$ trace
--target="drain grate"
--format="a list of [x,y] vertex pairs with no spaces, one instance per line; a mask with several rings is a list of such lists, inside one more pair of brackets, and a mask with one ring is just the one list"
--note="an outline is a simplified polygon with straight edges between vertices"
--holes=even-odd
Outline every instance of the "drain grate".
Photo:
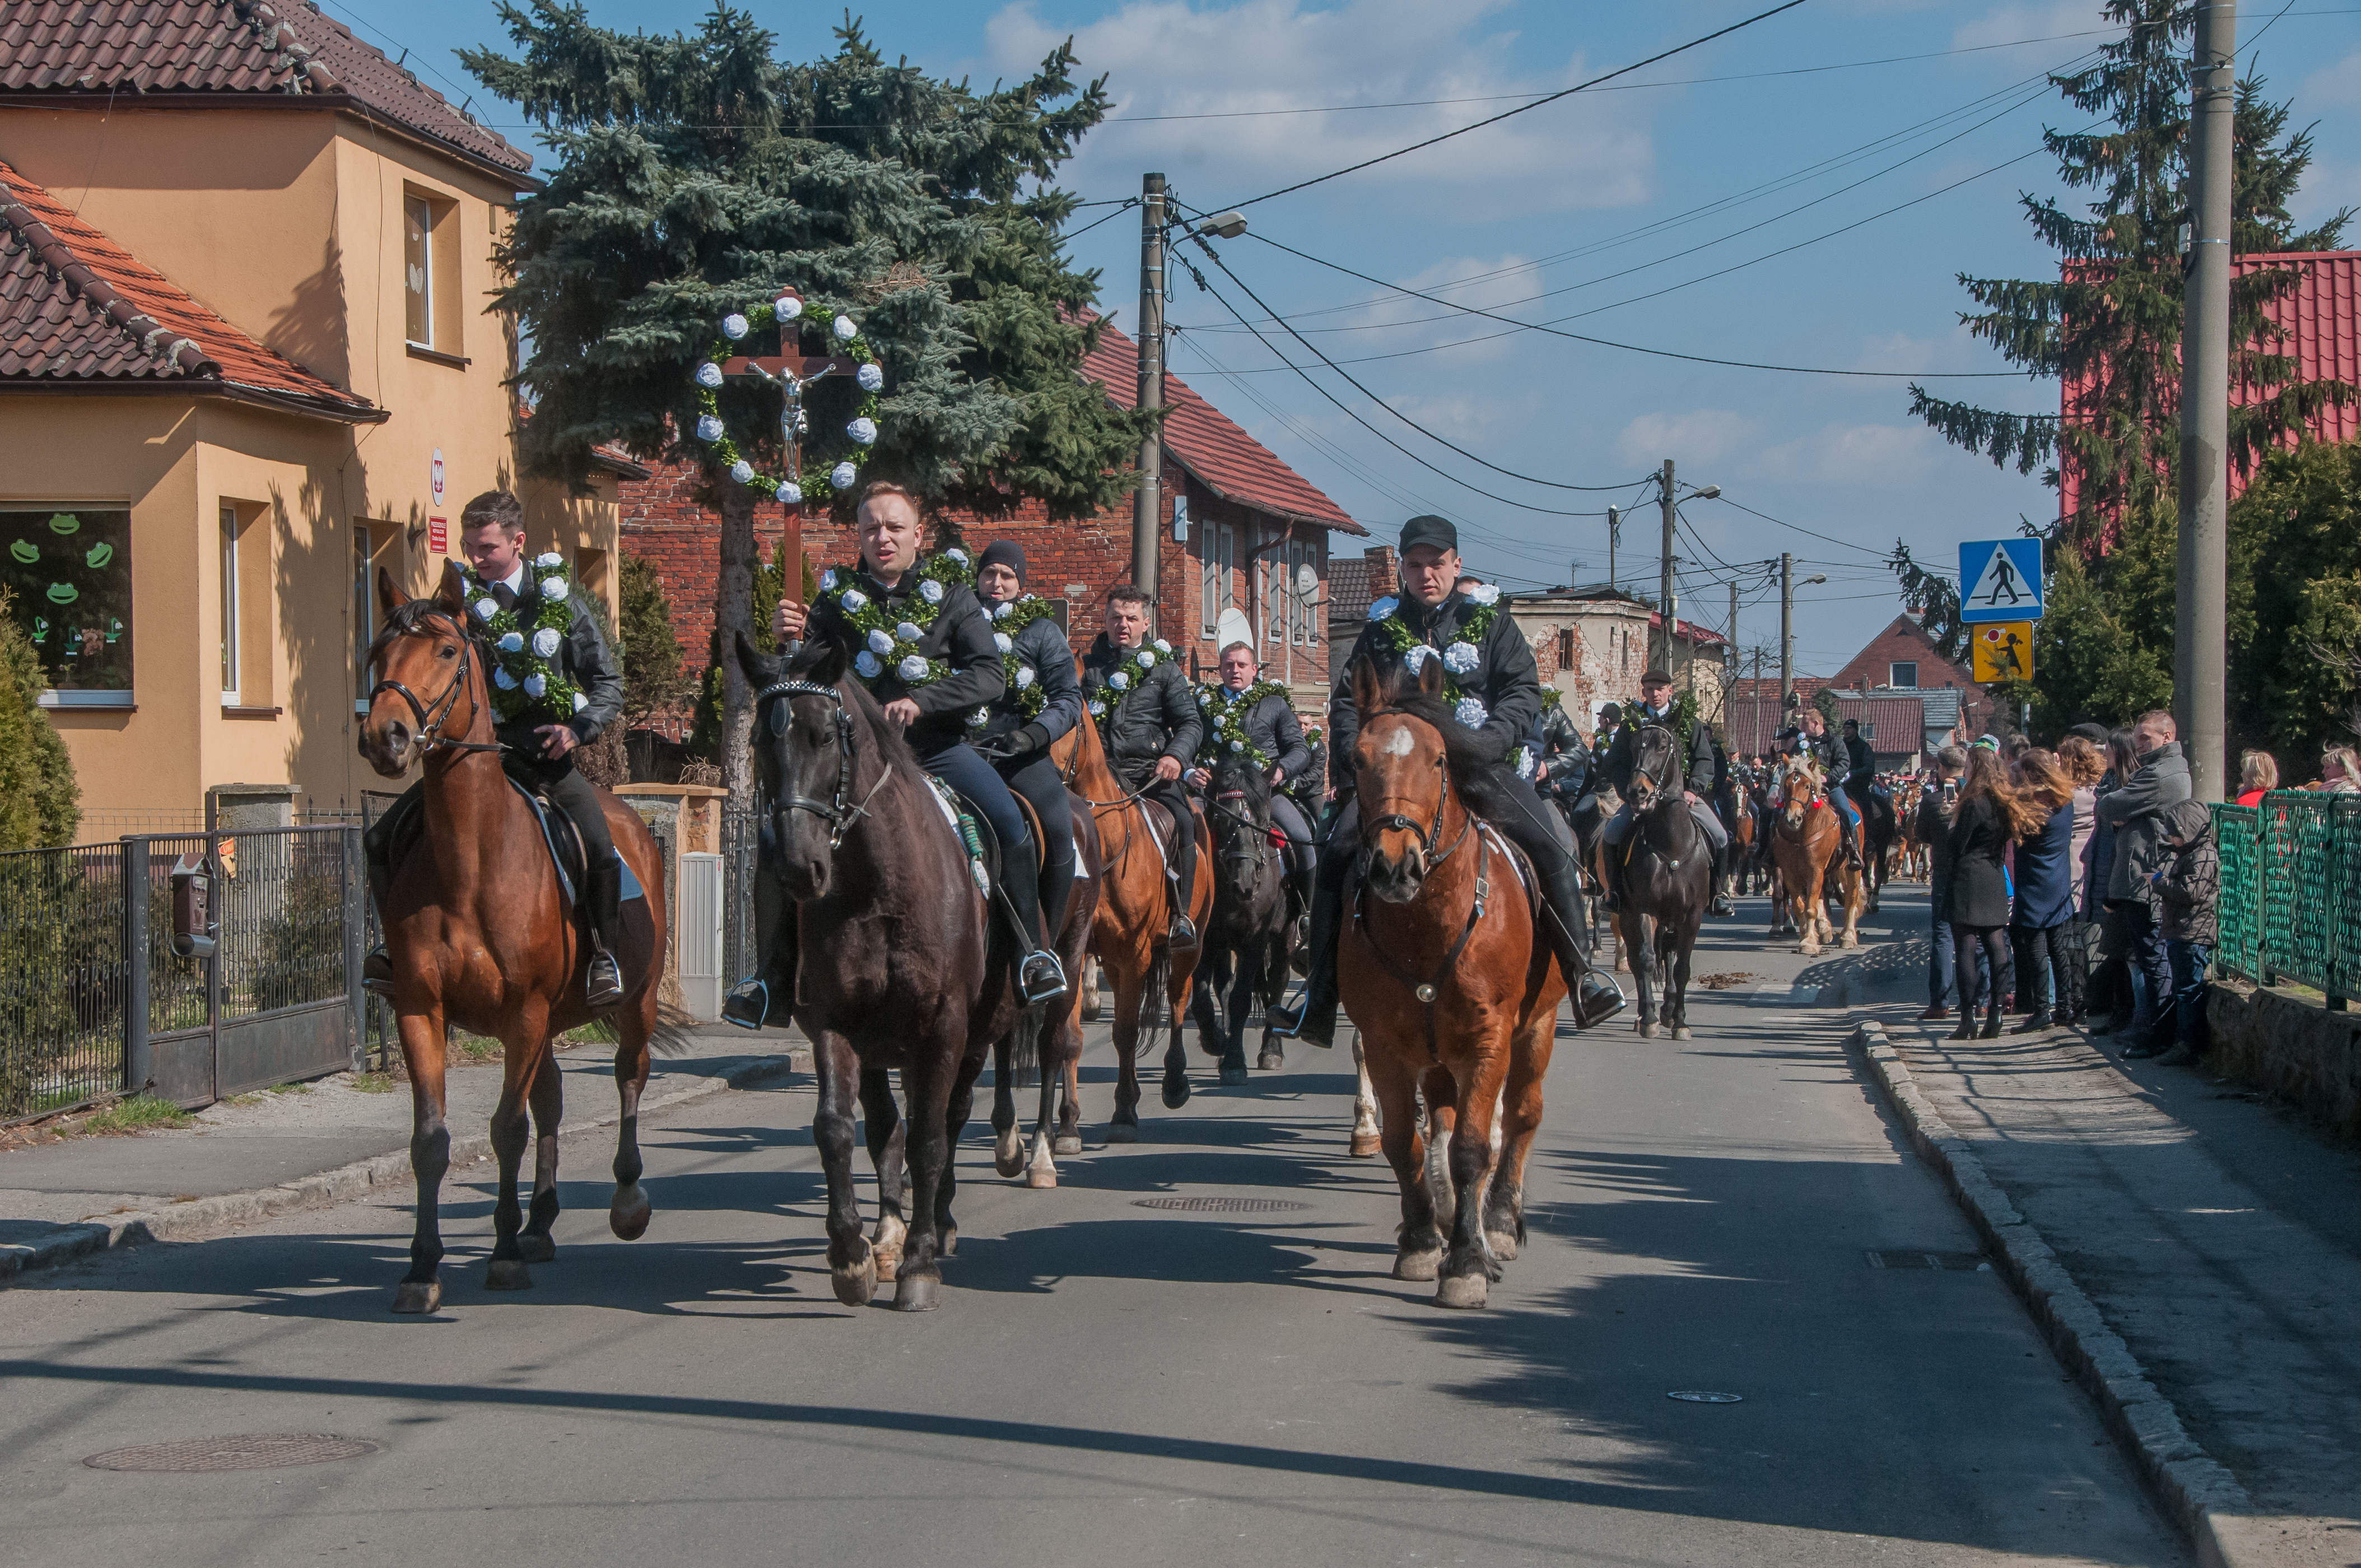
[[1265,1198],[1206,1196],[1173,1196],[1135,1200],[1134,1206],[1157,1210],[1199,1212],[1271,1212],[1306,1210],[1310,1204],[1292,1201]]
[[1900,1270],[1974,1271],[1984,1266],[1985,1258],[1974,1252],[1910,1249],[1872,1250],[1863,1253],[1867,1263],[1872,1268]]
[[367,1440],[316,1433],[259,1433],[193,1439],[119,1448],[86,1457],[82,1463],[89,1468],[110,1471],[167,1473],[209,1473],[299,1466],[337,1462],[377,1452],[379,1445]]

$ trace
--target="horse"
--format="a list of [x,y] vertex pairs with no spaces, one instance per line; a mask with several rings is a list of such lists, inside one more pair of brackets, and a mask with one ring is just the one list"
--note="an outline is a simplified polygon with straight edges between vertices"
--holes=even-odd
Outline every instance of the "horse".
[[[1712,850],[1690,810],[1684,792],[1679,741],[1674,730],[1647,724],[1634,735],[1630,803],[1633,815],[1632,830],[1620,852],[1625,857],[1622,907],[1615,918],[1620,946],[1630,959],[1639,1000],[1635,1027],[1643,1039],[1653,1037],[1660,1021],[1678,1041],[1692,1037],[1686,1018],[1686,994],[1694,947],[1711,895]],[[1659,965],[1664,973],[1661,1011],[1656,993]],[[1601,845],[1603,855],[1618,854],[1616,848]]]
[[[955,1254],[955,1152],[988,1051],[1015,1027],[1020,1009],[1013,975],[1015,940],[1006,919],[994,919],[959,827],[906,743],[863,686],[849,677],[843,651],[829,639],[812,639],[788,662],[761,652],[741,632],[734,652],[757,696],[752,756],[771,820],[778,870],[799,916],[781,938],[797,942],[794,1019],[812,1043],[818,1091],[812,1130],[828,1183],[827,1253],[832,1291],[848,1307],[870,1304],[881,1279],[893,1280],[896,1310],[928,1310],[939,1305],[942,1258]],[[851,1166],[856,1097],[880,1193],[876,1234],[864,1238]],[[906,1130],[889,1074],[898,1069],[908,1108]],[[1034,875],[1031,866],[1005,866],[1003,875]],[[904,1158],[913,1201],[904,1213]]]
[[1775,812],[1772,839],[1773,855],[1778,862],[1787,916],[1799,940],[1798,952],[1814,957],[1834,938],[1825,907],[1824,890],[1831,865],[1836,866],[1838,894],[1847,915],[1840,945],[1859,947],[1858,919],[1861,905],[1861,872],[1842,858],[1839,815],[1826,796],[1824,778],[1809,758],[1801,755],[1784,760],[1777,772],[1770,802]]
[[1741,794],[1731,834],[1735,890],[1741,896],[1752,894],[1756,872],[1757,825],[1755,802],[1752,789],[1750,784]]
[[1917,811],[1923,794],[1922,788],[1915,780],[1905,784],[1897,794],[1896,804],[1899,835],[1899,871],[1904,879],[1915,882],[1927,882],[1928,871],[1928,851],[1918,832]]
[[[1137,1064],[1145,1034],[1164,1027],[1161,1020],[1144,1031],[1143,1023],[1152,1003],[1168,1008],[1171,1039],[1163,1058],[1162,1100],[1169,1110],[1185,1105],[1191,1092],[1179,1021],[1189,1015],[1191,979],[1202,947],[1175,955],[1166,946],[1170,916],[1163,847],[1171,840],[1164,810],[1130,791],[1108,763],[1096,722],[1085,719],[1054,742],[1049,751],[1070,790],[1082,798],[1097,826],[1104,872],[1089,947],[1114,994],[1112,1031],[1120,1063],[1115,1109],[1107,1135],[1111,1144],[1137,1141],[1140,1091]],[[1202,933],[1213,896],[1210,832],[1199,819],[1190,847],[1199,859],[1188,916]],[[1070,1062],[1065,1072],[1065,1098],[1079,1107],[1079,1067]]]
[[1890,877],[1898,827],[1896,806],[1889,795],[1874,787],[1863,791],[1864,798],[1856,804],[1862,817],[1864,914],[1877,914],[1883,886]]
[[[1286,845],[1270,815],[1271,785],[1262,765],[1249,757],[1225,757],[1212,769],[1207,819],[1214,851],[1214,891],[1209,920],[1202,932],[1191,1011],[1203,1050],[1220,1057],[1219,1081],[1229,1086],[1246,1083],[1244,1033],[1251,1003],[1258,995],[1266,1011],[1279,1005],[1287,987],[1294,928],[1288,917]],[[1256,1066],[1268,1071],[1283,1066],[1283,1054],[1277,1036],[1266,1027]]]
[[[502,1042],[504,1080],[489,1129],[500,1172],[487,1289],[530,1288],[530,1263],[554,1260],[562,1085],[550,1038],[594,1018],[584,999],[589,946],[568,908],[534,807],[503,774],[487,679],[488,658],[467,625],[465,583],[453,563],[431,598],[411,598],[381,568],[378,587],[387,615],[368,660],[379,673],[357,738],[359,754],[382,776],[398,779],[414,761],[423,763],[424,846],[403,860],[385,897],[382,926],[395,977],[393,1005],[413,1102],[412,1165],[417,1190],[410,1268],[395,1291],[395,1313],[434,1313],[441,1303],[439,1196],[449,1164],[445,1083],[446,1031],[452,1024]],[[646,894],[626,903],[617,959],[629,990],[610,1015],[618,1036],[614,1071],[621,1107],[609,1226],[619,1239],[643,1234],[653,1209],[640,1184],[637,1114],[653,1049],[676,1050],[678,1034],[659,1020],[658,997],[666,950],[664,874],[661,853],[642,819],[603,789],[598,795],[614,844]],[[537,1167],[529,1218],[522,1217],[517,1190],[530,1103]]]
[[[1567,809],[1566,819],[1576,844],[1576,857],[1586,888],[1586,927],[1596,938],[1598,912],[1605,895],[1599,839],[1606,825],[1621,804],[1621,796],[1594,771],[1591,789]],[[1626,957],[1619,952],[1617,969],[1628,968]]]
[[[1427,659],[1415,677],[1401,670],[1382,685],[1368,660],[1356,661],[1351,678],[1361,723],[1354,751],[1364,861],[1356,905],[1339,947],[1339,994],[1356,1028],[1381,1119],[1381,1146],[1400,1185],[1402,1219],[1393,1277],[1437,1283],[1437,1306],[1478,1309],[1525,1238],[1522,1179],[1543,1109],[1542,1083],[1554,1050],[1557,1009],[1568,988],[1536,926],[1540,911],[1514,850],[1466,807],[1452,772],[1489,763],[1481,737],[1458,722],[1442,694],[1442,661]],[[1436,1222],[1450,1213],[1447,1238]]]
[[[1029,1050],[1015,1031],[994,1044],[994,1094],[991,1123],[995,1131],[995,1169],[1004,1179],[1023,1175],[1029,1189],[1049,1189],[1059,1185],[1054,1155],[1080,1153],[1079,1104],[1070,1097],[1060,1108],[1056,1103],[1057,1088],[1077,1069],[1083,1045],[1084,994],[1079,981],[1098,905],[1103,873],[1100,841],[1095,821],[1077,800],[1071,813],[1075,839],[1077,873],[1066,910],[1063,929],[1051,937],[1062,968],[1076,982],[1067,1004],[1053,1015],[1046,1004],[1023,1011],[1015,1030],[1035,1030],[1038,1045]],[[1014,1092],[1026,1076],[1016,1065],[1029,1055],[1039,1062],[1039,1100],[1028,1161],[1026,1139],[1017,1132]]]

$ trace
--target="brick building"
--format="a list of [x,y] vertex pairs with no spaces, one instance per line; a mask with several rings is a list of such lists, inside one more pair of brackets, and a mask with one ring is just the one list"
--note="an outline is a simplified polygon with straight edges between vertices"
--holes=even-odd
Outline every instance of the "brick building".
[[[1589,733],[1603,704],[1634,699],[1662,630],[1662,615],[1625,592],[1609,587],[1555,588],[1510,596],[1507,602],[1533,652],[1543,685],[1556,688],[1579,728]],[[1694,689],[1707,722],[1719,726],[1721,718],[1726,639],[1718,632],[1675,617],[1667,669],[1678,689]]]
[[[1792,684],[1801,701],[1808,703],[1823,689],[1834,691],[1843,716],[1867,717],[1860,703],[1875,704],[1886,697],[1913,697],[1919,705],[1919,751],[1968,741],[1992,726],[1994,701],[1963,666],[1944,658],[1917,620],[1899,615],[1831,677],[1797,675]],[[1780,682],[1774,677],[1747,678],[1732,683],[1731,707],[1750,753],[1779,729]],[[1882,732],[1873,739],[1881,759],[1905,754],[1899,709],[1891,718],[1881,718]]]

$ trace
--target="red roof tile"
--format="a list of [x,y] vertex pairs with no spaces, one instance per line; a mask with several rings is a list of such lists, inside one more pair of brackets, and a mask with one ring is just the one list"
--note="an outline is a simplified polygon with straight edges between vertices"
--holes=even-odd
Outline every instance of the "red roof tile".
[[225,395],[357,422],[383,419],[382,411],[309,373],[217,316],[6,165],[0,162],[0,387],[20,389],[55,384],[181,385],[195,395]]
[[10,93],[118,93],[289,94],[319,96],[326,106],[355,106],[437,141],[478,161],[519,174],[531,167],[532,157],[473,119],[305,0],[10,0],[0,7],[0,97]]
[[[1167,413],[1163,429],[1165,447],[1191,476],[1224,498],[1285,519],[1310,522],[1350,534],[1364,535],[1368,531],[1168,369],[1163,392]],[[1131,339],[1104,323],[1097,345],[1083,363],[1085,375],[1104,384],[1109,397],[1120,407],[1132,408],[1137,401],[1137,349]]]

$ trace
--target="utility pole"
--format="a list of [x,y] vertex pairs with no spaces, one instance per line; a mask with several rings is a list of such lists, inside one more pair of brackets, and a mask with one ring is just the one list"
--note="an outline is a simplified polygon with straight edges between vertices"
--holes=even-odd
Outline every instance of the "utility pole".
[[1739,585],[1734,576],[1729,586],[1730,597],[1729,618],[1726,630],[1725,662],[1721,721],[1726,741],[1730,737],[1732,718],[1730,697],[1738,677],[1740,657],[1738,637],[1739,602]]
[[1792,656],[1793,561],[1791,554],[1783,552],[1780,560],[1781,580],[1781,624],[1780,671],[1782,685],[1782,698],[1778,718],[1783,721],[1793,693]]
[[[1145,413],[1161,410],[1163,397],[1162,296],[1164,291],[1164,239],[1166,176],[1159,171],[1143,175],[1141,280],[1137,342],[1138,360],[1137,408]],[[1159,569],[1162,517],[1160,433],[1152,430],[1142,441],[1137,462],[1139,480],[1135,495],[1132,581],[1148,598],[1151,635],[1160,634]]]
[[1617,567],[1617,549],[1620,540],[1620,509],[1610,506],[1607,512],[1609,530],[1609,581],[1610,591],[1620,588]]
[[2235,0],[2199,0],[2191,72],[2194,235],[2185,286],[2174,709],[2196,801],[2221,801],[2225,767],[2225,514],[2235,31]]
[[1758,643],[1753,650],[1752,712],[1752,739],[1758,756],[1767,751],[1765,734],[1760,714],[1763,678],[1763,647]]
[[1660,501],[1662,520],[1662,554],[1660,570],[1659,611],[1663,628],[1663,667],[1669,674],[1674,656],[1674,640],[1676,603],[1674,581],[1675,514],[1675,462],[1668,457],[1663,464],[1660,478]]

